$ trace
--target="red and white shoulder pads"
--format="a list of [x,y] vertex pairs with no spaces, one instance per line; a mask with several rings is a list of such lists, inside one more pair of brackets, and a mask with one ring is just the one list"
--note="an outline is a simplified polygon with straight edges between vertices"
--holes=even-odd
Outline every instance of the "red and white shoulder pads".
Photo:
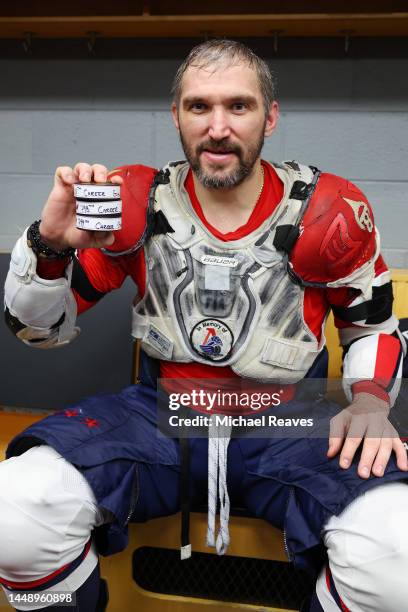
[[290,258],[291,267],[296,275],[308,283],[330,283],[348,276],[372,259],[376,251],[376,235],[372,210],[364,194],[352,183],[340,177],[326,173],[322,173],[307,208],[300,227],[300,235],[293,248]]
[[148,218],[148,208],[149,194],[154,178],[158,171],[153,168],[142,165],[128,165],[117,168],[109,173],[109,177],[116,176],[120,176],[124,179],[121,188],[122,212],[122,229],[114,232],[115,242],[104,250],[105,253],[115,255],[123,254],[134,251],[139,245],[140,247],[147,230]]

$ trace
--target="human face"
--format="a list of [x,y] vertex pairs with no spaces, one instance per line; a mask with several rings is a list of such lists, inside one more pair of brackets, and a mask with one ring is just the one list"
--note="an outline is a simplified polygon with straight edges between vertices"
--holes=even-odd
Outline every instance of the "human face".
[[206,68],[189,67],[183,77],[179,107],[173,104],[172,109],[173,117],[186,157],[196,176],[205,187],[215,189],[224,189],[236,187],[251,173],[260,155],[265,136],[269,136],[275,127],[278,116],[278,105],[274,102],[266,115],[261,92],[256,72],[246,64],[223,65]]

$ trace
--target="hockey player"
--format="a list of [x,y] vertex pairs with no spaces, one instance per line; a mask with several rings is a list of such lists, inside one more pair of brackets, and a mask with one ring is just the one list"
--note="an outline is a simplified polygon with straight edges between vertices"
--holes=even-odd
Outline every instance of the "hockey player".
[[[180,448],[178,440],[156,436],[156,379],[244,379],[283,387],[289,408],[301,403],[292,387],[318,367],[325,344],[324,327],[328,310],[332,307],[344,349],[344,387],[350,405],[331,420],[330,441],[311,437],[292,439],[218,438],[217,459],[205,439],[190,439],[190,500],[201,502],[207,491],[208,474],[217,477],[222,488],[220,533],[214,533],[215,491],[210,489],[208,542],[223,554],[228,546],[228,499],[238,499],[254,514],[285,530],[288,555],[296,562],[320,570],[312,609],[395,612],[404,609],[408,594],[403,568],[408,568],[408,536],[403,527],[408,505],[406,450],[386,418],[398,392],[403,347],[393,313],[390,275],[379,251],[379,240],[369,203],[363,193],[349,181],[296,162],[273,164],[260,159],[264,138],[272,135],[279,115],[272,77],[266,64],[241,43],[211,40],[193,49],[175,76],[172,112],[187,161],[170,164],[160,172],[144,166],[123,166],[110,173],[101,164],[59,167],[40,221],[33,223],[15,245],[6,286],[6,320],[16,335],[32,347],[51,348],[73,340],[78,333],[75,317],[131,276],[137,285],[140,301],[135,305],[133,335],[141,340],[144,354],[142,383],[118,394],[89,398],[28,428],[10,443],[6,461],[0,464],[0,582],[5,590],[76,591],[78,610],[94,610],[98,594],[98,553],[111,554],[126,547],[128,522],[169,514],[180,510]],[[73,183],[108,181],[121,186],[123,229],[113,234],[76,229]],[[39,609],[39,604],[21,604],[18,609]],[[328,561],[321,570],[323,543]]]

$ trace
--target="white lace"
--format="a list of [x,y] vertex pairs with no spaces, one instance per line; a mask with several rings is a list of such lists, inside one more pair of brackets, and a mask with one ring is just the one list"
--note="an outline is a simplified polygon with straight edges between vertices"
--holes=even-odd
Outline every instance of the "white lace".
[[[228,523],[229,525],[230,503],[227,488],[227,455],[231,434],[231,426],[209,425],[208,456],[208,521],[206,542],[208,546],[216,548],[217,554],[224,555],[230,542]],[[217,536],[215,538],[215,522],[217,506],[217,483],[218,485],[218,498],[220,502],[220,524]]]

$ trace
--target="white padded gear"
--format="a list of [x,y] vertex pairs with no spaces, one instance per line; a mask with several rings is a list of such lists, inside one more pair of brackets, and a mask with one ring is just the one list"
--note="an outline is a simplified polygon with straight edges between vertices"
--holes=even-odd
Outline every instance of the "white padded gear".
[[359,321],[355,327],[346,327],[338,330],[341,345],[345,346],[357,339],[364,337],[368,334],[375,336],[381,333],[392,335],[394,332],[398,332],[398,326],[399,322],[396,316],[393,314],[385,321],[381,323],[362,326]]
[[[5,303],[12,316],[17,317],[22,324],[26,327],[18,332],[17,336],[25,342],[38,348],[47,348],[67,343],[74,339],[80,332],[79,328],[75,326],[77,311],[75,299],[70,289],[70,283],[72,272],[72,263],[66,268],[65,277],[56,279],[44,279],[36,275],[37,257],[27,243],[27,229],[17,242],[12,252],[10,268],[5,285]],[[65,315],[63,323],[56,329],[51,328]],[[35,339],[35,343],[30,342]]]
[[[39,446],[31,449],[22,455],[0,462],[0,576],[4,579],[13,582],[30,582],[44,578],[78,557],[89,539],[92,529],[103,521],[97,507],[93,492],[83,475],[52,448],[47,446]],[[81,564],[64,580],[50,590],[77,590],[92,572],[97,563],[97,554],[93,547]],[[42,606],[23,606],[21,609],[35,609]]]
[[[408,562],[408,533],[405,527],[408,508],[408,488],[406,483],[384,483],[359,496],[338,516],[332,516],[325,526],[322,534],[328,551],[329,564],[337,591],[348,609],[354,612],[401,612],[407,609],[408,591],[408,582],[406,578],[406,570]],[[316,584],[318,598],[325,612],[339,612],[340,609],[327,589],[324,567]]]
[[[342,382],[344,392],[349,402],[352,402],[352,385],[357,382],[364,380],[373,380],[375,377],[375,372],[378,349],[379,334],[375,334],[358,339],[351,345],[343,361],[343,378]],[[402,359],[401,357],[397,374],[392,382],[392,388],[388,391],[389,395],[390,405],[392,407],[396,400],[401,386],[402,366]]]
[[[309,183],[314,175],[309,167],[299,165],[296,171],[290,164],[273,166],[285,186],[285,195],[271,216],[253,232],[237,241],[221,241],[210,233],[194,211],[184,185],[189,165],[185,163],[167,167],[170,182],[159,185],[155,193],[156,211],[162,211],[174,232],[154,235],[144,246],[147,272],[146,293],[134,308],[132,334],[141,340],[143,349],[152,358],[188,363],[192,361],[222,367],[229,366],[239,376],[263,382],[295,383],[302,379],[322,349],[325,341],[323,328],[319,342],[300,314],[304,306],[304,289],[292,282],[286,270],[286,261],[282,253],[277,251],[274,242],[278,225],[295,224],[302,207],[302,201],[290,196],[294,182],[301,179]],[[216,343],[210,345],[207,332],[211,332]],[[285,309],[280,305],[285,294]],[[271,281],[277,288],[270,292]],[[262,302],[260,295],[268,296]],[[145,307],[149,303],[153,304],[153,308]]]
[[[399,321],[393,313],[389,318],[379,323],[367,323],[367,319],[353,321],[353,326],[343,328],[338,330],[342,347],[347,345],[358,338],[371,334],[376,334],[380,333],[391,334],[398,330]],[[388,270],[373,279],[371,289],[375,287],[381,287],[391,282],[391,275]],[[368,300],[372,299],[372,290],[366,297],[362,293],[355,298],[347,307],[352,308]]]

